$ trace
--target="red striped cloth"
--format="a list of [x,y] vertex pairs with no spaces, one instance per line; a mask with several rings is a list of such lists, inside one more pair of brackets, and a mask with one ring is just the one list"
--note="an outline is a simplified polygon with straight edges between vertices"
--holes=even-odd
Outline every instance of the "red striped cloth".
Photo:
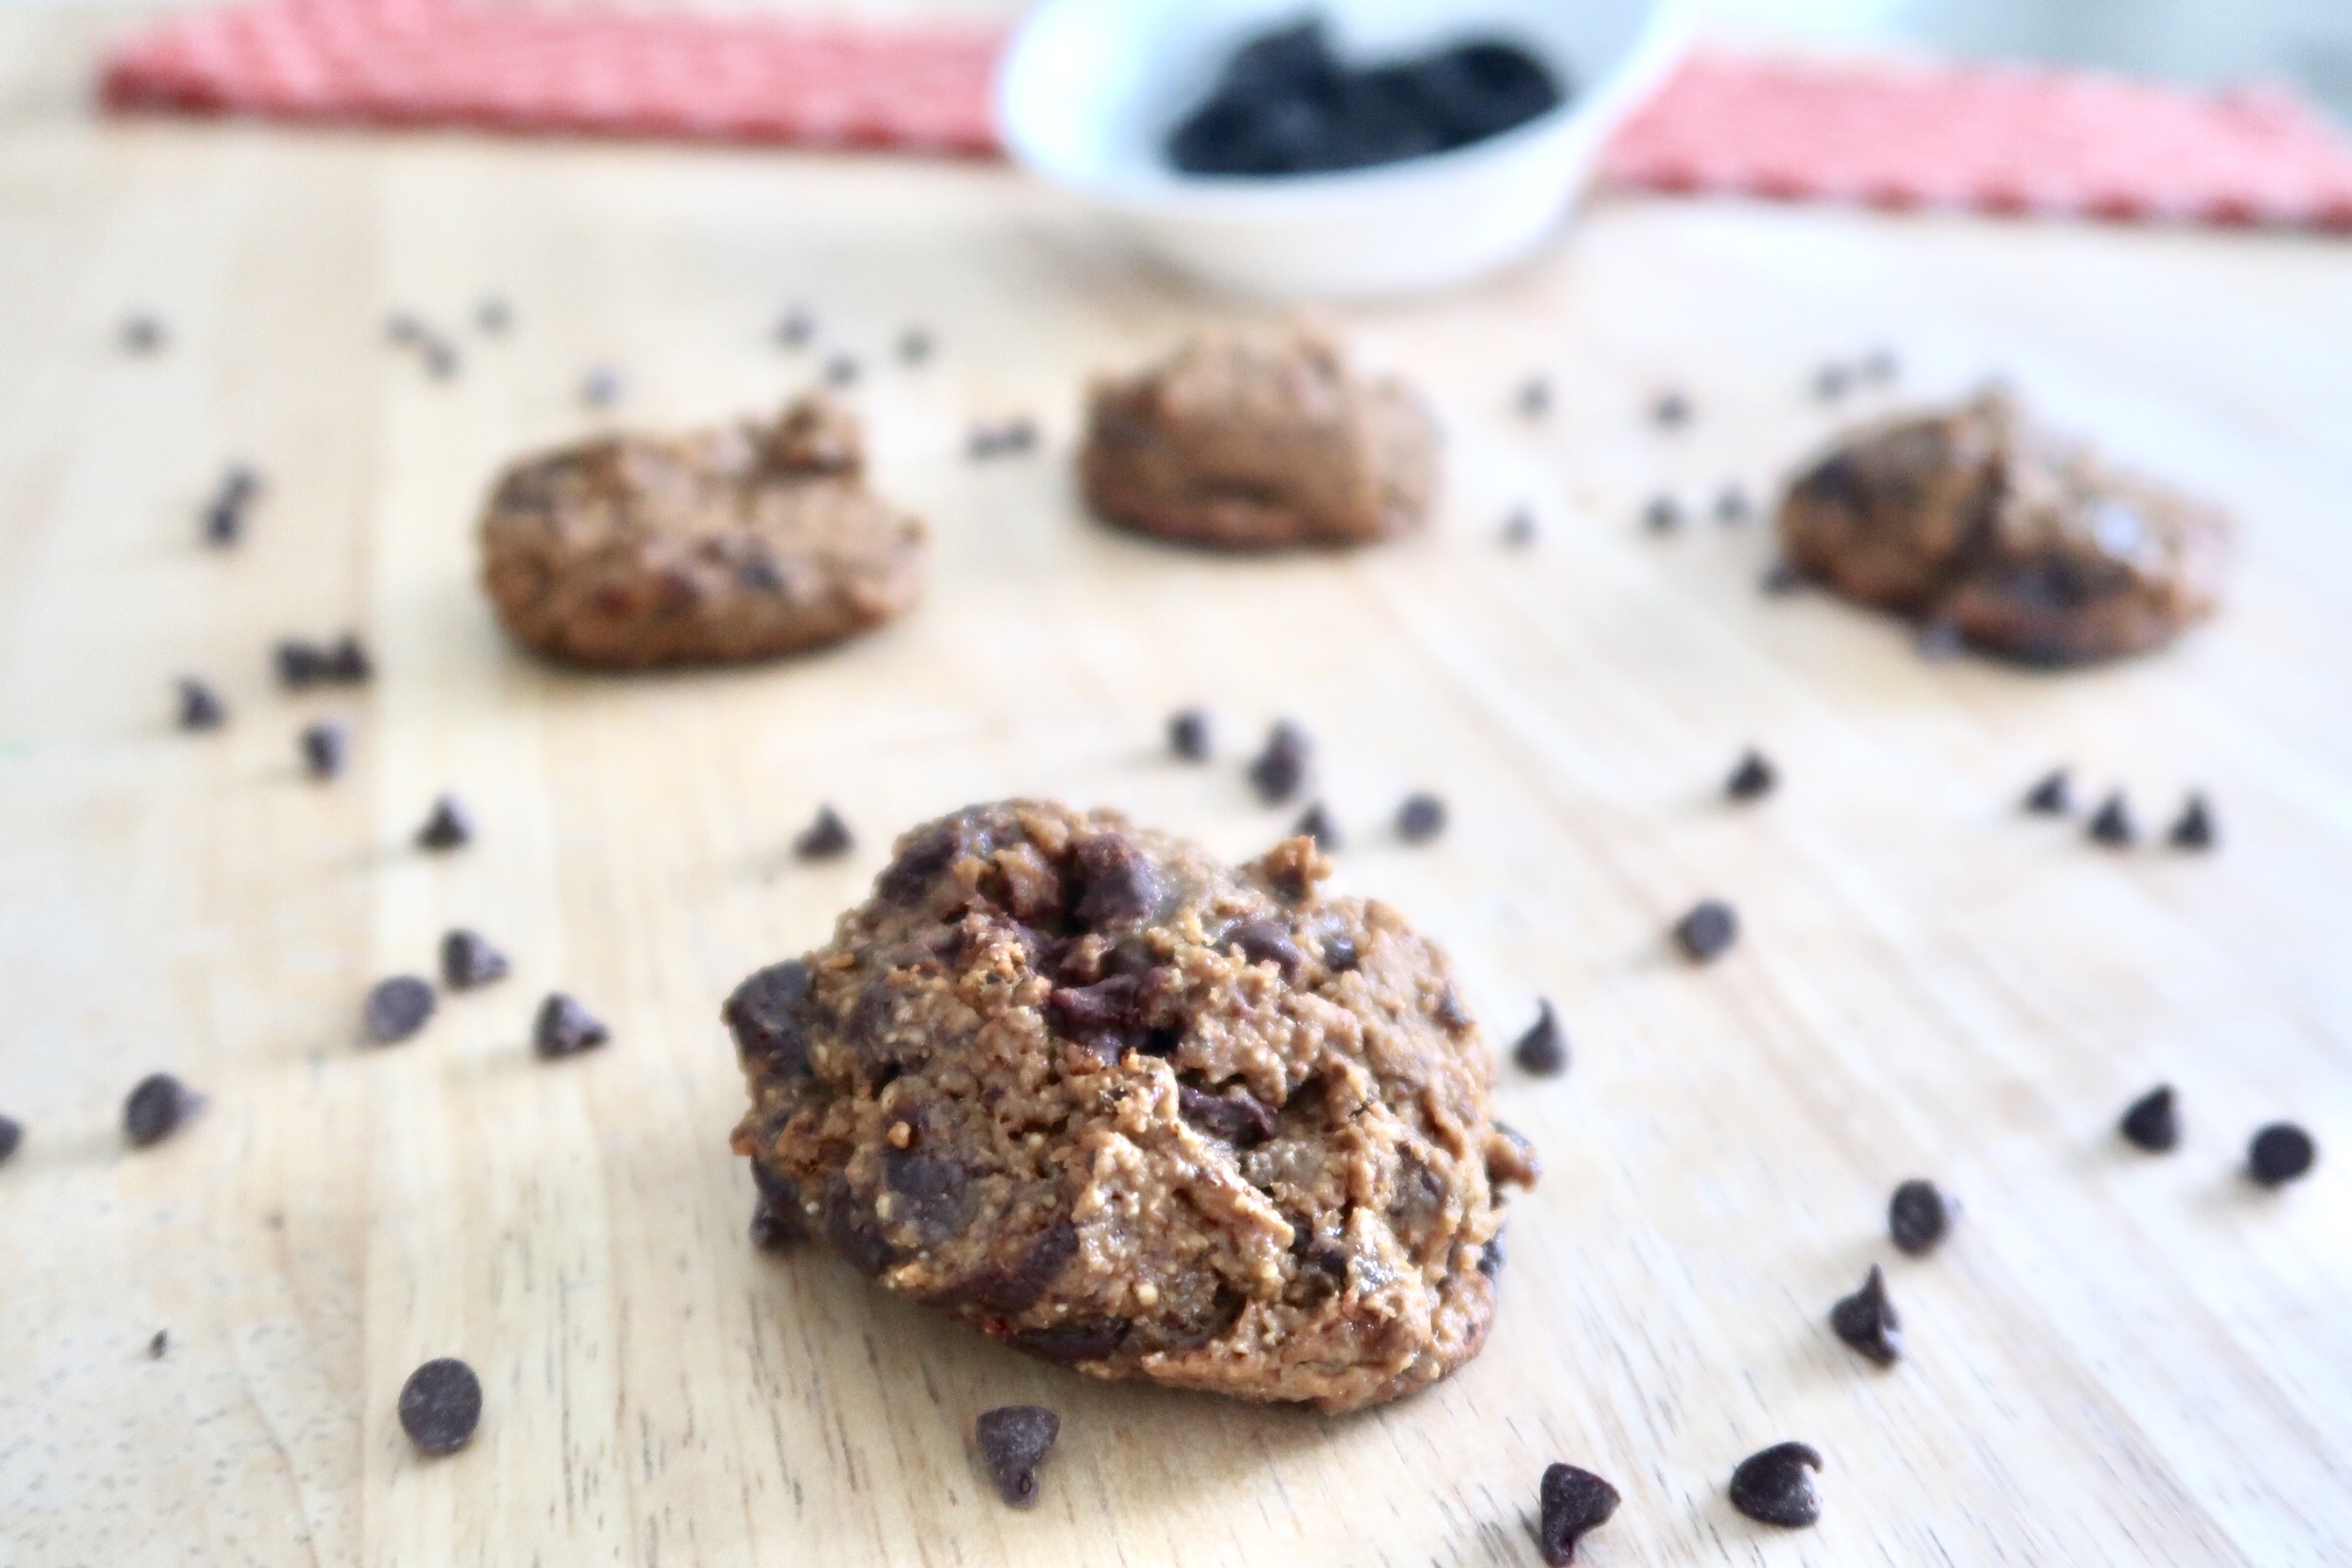
[[[287,119],[802,144],[884,146],[974,156],[996,152],[988,90],[1001,33],[934,25],[883,28],[760,17],[481,3],[477,0],[253,0],[155,24],[107,56],[101,95],[113,109],[249,114]],[[1604,178],[1634,188],[2001,212],[2352,229],[2352,150],[2314,113],[2285,93],[2200,94],[2090,74],[2021,68],[1760,61],[1702,54],[1690,60],[1607,150]]]

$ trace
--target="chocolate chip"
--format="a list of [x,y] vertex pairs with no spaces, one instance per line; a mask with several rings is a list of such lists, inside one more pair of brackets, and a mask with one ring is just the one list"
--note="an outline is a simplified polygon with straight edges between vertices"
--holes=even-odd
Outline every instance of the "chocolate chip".
[[996,1408],[982,1413],[975,1422],[975,1441],[984,1466],[1002,1498],[1008,1504],[1024,1508],[1035,1503],[1038,1491],[1037,1466],[1047,1457],[1057,1438],[1061,1422],[1054,1412],[1040,1406],[1020,1405]]
[[753,1215],[748,1228],[749,1239],[756,1248],[767,1251],[780,1251],[790,1249],[806,1239],[806,1232],[799,1215],[782,1213],[764,1198],[756,1199]]
[[1866,353],[1857,365],[1858,373],[1867,381],[1884,384],[1894,379],[1899,369],[1897,358],[1890,349],[1879,348]]
[[202,682],[192,678],[181,678],[178,683],[179,706],[176,722],[180,729],[188,731],[207,731],[219,728],[226,722],[227,714],[224,705],[214,691]]
[[341,724],[321,720],[306,726],[299,736],[301,756],[306,770],[312,778],[322,781],[336,778],[342,772],[347,751],[347,735]]
[[568,994],[557,992],[545,998],[534,1019],[533,1052],[546,1060],[567,1057],[606,1044],[611,1031]]
[[1494,1236],[1490,1240],[1481,1250],[1477,1265],[1478,1272],[1492,1282],[1497,1281],[1507,1261],[1505,1235],[1505,1228],[1499,1228]]
[[1655,534],[1669,533],[1679,528],[1682,518],[1680,506],[1671,496],[1659,495],[1647,503],[1642,514],[1642,521],[1645,528]]
[[2183,850],[2200,851],[2211,849],[2217,842],[2218,834],[2209,803],[2201,793],[2191,793],[2187,798],[2182,810],[2168,832],[2168,840],[2173,847]]
[[2249,1146],[2247,1172],[2251,1179],[2265,1188],[2278,1188],[2305,1176],[2316,1164],[2317,1147],[2309,1133],[2294,1124],[2281,1122],[2266,1126],[2257,1133]]
[[1944,1241],[1958,1212],[1958,1203],[1925,1178],[1902,1182],[1891,1196],[1888,1210],[1888,1228],[1893,1245],[1909,1255],[1925,1255]]
[[1692,408],[1687,396],[1680,391],[1670,390],[1657,397],[1651,405],[1650,416],[1654,422],[1665,428],[1679,428],[1687,424],[1692,416]]
[[1165,890],[1152,860],[1131,841],[1115,834],[1101,834],[1079,843],[1073,855],[1083,891],[1072,913],[1089,930],[1100,930],[1115,924],[1145,920],[1156,913]]
[[845,388],[854,384],[860,378],[861,366],[856,358],[846,355],[836,355],[827,361],[823,368],[823,378],[828,385],[837,388]]
[[1304,780],[1312,748],[1307,735],[1296,724],[1285,719],[1272,726],[1263,751],[1248,764],[1248,775],[1261,800],[1269,806],[1282,804],[1295,797]]
[[474,315],[475,325],[482,334],[493,336],[504,335],[513,325],[513,314],[509,303],[500,296],[486,296],[476,303]]
[[1565,1071],[1569,1064],[1569,1051],[1548,1000],[1540,1000],[1538,1019],[1519,1039],[1513,1047],[1512,1058],[1521,1069],[1538,1076],[1555,1076]]
[[168,331],[162,319],[142,311],[126,317],[121,325],[120,336],[123,347],[133,354],[150,354],[160,351],[168,340]]
[[779,346],[789,349],[804,348],[814,339],[816,324],[812,316],[805,308],[793,307],[781,318],[773,334]]
[[2123,792],[2117,791],[2103,803],[2089,824],[2087,834],[2092,841],[2108,848],[2128,848],[2135,842],[2137,834]]
[[1732,947],[1740,934],[1736,911],[1729,904],[1719,900],[1705,900],[1691,907],[1673,927],[1673,936],[1684,955],[1693,962],[1711,962]]
[[1180,1082],[1178,1089],[1180,1116],[1210,1137],[1247,1149],[1269,1139],[1276,1129],[1276,1119],[1271,1109],[1245,1090],[1236,1089],[1230,1094],[1214,1094]]
[[1713,508],[1715,518],[1720,523],[1728,525],[1743,522],[1749,517],[1752,509],[1746,492],[1735,485],[1726,487],[1719,492]]
[[1396,819],[1396,833],[1407,844],[1420,844],[1432,841],[1444,832],[1447,822],[1447,809],[1444,801],[1433,794],[1422,792],[1409,795],[1399,808]]
[[932,334],[927,330],[919,327],[906,329],[898,339],[897,354],[902,364],[911,367],[927,364],[935,352],[935,343]]
[[1102,1318],[1063,1323],[1041,1329],[1021,1331],[1009,1336],[1005,1342],[1020,1351],[1056,1364],[1074,1366],[1107,1359],[1118,1352],[1132,1328],[1127,1319]]
[[1750,802],[1761,799],[1773,792],[1778,783],[1777,768],[1759,752],[1751,749],[1743,757],[1726,781],[1725,792],[1730,799],[1740,802]]
[[300,691],[328,680],[328,657],[324,650],[300,639],[283,639],[273,648],[273,660],[280,684],[290,691]]
[[435,1011],[436,998],[429,984],[420,978],[403,975],[385,979],[369,990],[364,1005],[364,1025],[368,1038],[378,1045],[396,1044],[411,1038],[421,1029]]
[[999,450],[1007,455],[1021,455],[1032,451],[1038,443],[1039,432],[1034,420],[1025,416],[1017,416],[1004,422],[999,428],[997,435]]
[[123,1108],[123,1127],[126,1138],[135,1147],[146,1148],[168,1139],[204,1107],[206,1098],[168,1073],[155,1073],[142,1080],[127,1097]]
[[220,485],[203,510],[202,536],[205,543],[218,548],[232,546],[241,538],[247,508],[260,491],[259,474],[247,465],[235,464],[224,472]]
[[474,830],[470,815],[461,802],[453,796],[444,795],[437,800],[427,820],[418,831],[416,842],[422,849],[444,851],[466,846],[472,840]]
[[1567,1463],[1548,1464],[1542,1477],[1539,1494],[1540,1517],[1537,1542],[1544,1561],[1555,1568],[1574,1562],[1580,1538],[1606,1523],[1615,1514],[1622,1497],[1613,1486],[1593,1473]]
[[493,983],[507,976],[511,966],[508,958],[479,934],[469,929],[456,928],[445,933],[440,950],[440,969],[444,984],[452,990],[469,990]]
[[462,368],[462,358],[457,348],[446,340],[438,337],[427,338],[422,347],[422,365],[428,375],[435,380],[454,379]]
[[1843,397],[1851,385],[1851,374],[1845,367],[1836,364],[1828,364],[1820,368],[1813,377],[1812,388],[1814,396],[1820,401],[1835,401]]
[[810,983],[809,970],[797,958],[761,968],[739,985],[723,1004],[721,1018],[736,1042],[739,1057],[745,1064],[767,1063],[792,1078],[808,1075],[806,1004]]
[[423,341],[428,330],[421,319],[412,312],[398,311],[387,317],[385,323],[385,338],[391,344],[398,347],[413,347]]
[[1190,761],[1204,761],[1210,758],[1212,749],[1210,720],[1204,710],[1195,707],[1180,710],[1171,716],[1166,726],[1169,749],[1179,759]]
[[1115,975],[1089,986],[1060,986],[1053,990],[1046,999],[1046,1012],[1056,1033],[1076,1039],[1125,1031],[1137,1021],[1137,1004],[1142,982],[1138,976]]
[[1513,547],[1525,547],[1535,542],[1538,531],[1536,519],[1532,512],[1524,508],[1513,510],[1506,519],[1501,536],[1504,544]]
[[854,846],[854,838],[847,825],[830,805],[823,805],[811,823],[794,839],[794,853],[803,859],[825,859],[837,858],[849,852]]
[[445,1357],[429,1360],[415,1370],[405,1382],[398,1399],[399,1422],[419,1452],[428,1456],[448,1455],[464,1448],[475,1434],[481,1415],[483,1396],[479,1378],[463,1360]]
[[1950,619],[1937,616],[1927,620],[1918,628],[1915,638],[1915,649],[1921,659],[1929,662],[1946,662],[1958,659],[1965,650],[1965,642],[1957,624]]
[[2033,813],[2050,815],[2065,815],[2071,810],[2071,784],[2069,770],[2059,766],[2035,784],[2023,800],[2023,809]]
[[1874,1263],[1861,1289],[1835,1303],[1830,1314],[1831,1326],[1842,1342],[1881,1367],[1891,1367],[1902,1354],[1899,1316],[1886,1293],[1882,1269]]
[[1286,926],[1274,920],[1252,920],[1237,924],[1226,935],[1225,944],[1239,947],[1250,964],[1273,961],[1286,979],[1295,978],[1302,960],[1302,955]]
[[324,653],[322,678],[332,683],[352,685],[364,684],[372,678],[372,662],[364,645],[355,634],[345,633]]
[[1293,836],[1303,836],[1312,839],[1319,850],[1332,851],[1341,847],[1342,836],[1324,803],[1313,803],[1293,826]]
[[1789,1529],[1809,1527],[1818,1521],[1823,1503],[1812,1473],[1823,1467],[1822,1454],[1807,1445],[1788,1441],[1750,1455],[1734,1470],[1729,1489],[1729,1500],[1740,1513],[1758,1522]]
[[1515,406],[1522,416],[1532,419],[1541,418],[1551,411],[1553,400],[1552,388],[1548,380],[1539,375],[1530,378],[1521,385],[1515,397]]
[[158,1329],[148,1344],[148,1354],[152,1360],[161,1360],[168,1351],[170,1344],[169,1329]]
[[2174,1088],[2169,1085],[2159,1085],[2134,1101],[2127,1110],[2118,1126],[2122,1136],[2134,1147],[2149,1152],[2168,1152],[2177,1148],[2180,1137],[2180,1126]]
[[581,402],[588,407],[598,409],[609,407],[618,401],[622,391],[622,381],[617,371],[608,367],[596,367],[585,373],[580,384],[579,393]]
[[0,1115],[0,1165],[15,1155],[22,1144],[24,1131],[22,1123],[5,1115]]
[[1771,596],[1785,596],[1795,592],[1803,586],[1804,576],[1795,564],[1785,558],[1778,558],[1769,565],[1759,581],[1760,591]]
[[1459,1033],[1471,1027],[1472,1019],[1455,995],[1449,990],[1440,996],[1433,1009],[1435,1017],[1448,1032]]

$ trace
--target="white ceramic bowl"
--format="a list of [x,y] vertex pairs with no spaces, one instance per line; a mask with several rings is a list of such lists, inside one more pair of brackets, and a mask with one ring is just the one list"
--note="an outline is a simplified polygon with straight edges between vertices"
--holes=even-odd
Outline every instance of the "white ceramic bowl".
[[[1425,291],[1465,282],[1524,257],[1550,235],[1583,191],[1607,135],[1653,89],[1686,41],[1679,0],[1041,0],[1018,28],[997,78],[997,117],[1005,145],[1025,168],[1095,202],[1145,247],[1211,285],[1255,297],[1292,300],[1356,298]],[[1312,12],[1329,18],[1346,60],[1421,52],[1472,33],[1501,35],[1544,59],[1573,87],[1567,104],[1525,125],[1468,148],[1365,171],[1271,178],[1200,177],[1176,172],[1161,151],[1168,130],[1210,90],[1231,51],[1250,36]]]

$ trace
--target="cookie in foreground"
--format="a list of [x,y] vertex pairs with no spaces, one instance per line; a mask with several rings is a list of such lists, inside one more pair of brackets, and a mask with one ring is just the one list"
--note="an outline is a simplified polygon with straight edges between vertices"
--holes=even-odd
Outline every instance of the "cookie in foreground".
[[481,526],[485,586],[507,630],[525,646],[572,662],[614,668],[747,662],[827,645],[890,620],[920,599],[926,540],[924,524],[876,496],[865,484],[860,431],[853,417],[819,398],[807,396],[775,418],[677,436],[615,435],[519,461],[496,484]]
[[1494,1284],[1480,1266],[1503,1222],[1503,1188],[1532,1185],[1540,1168],[1527,1143],[1492,1119],[1490,1051],[1456,998],[1448,960],[1382,903],[1319,894],[1330,863],[1299,837],[1238,868],[1110,812],[1015,801],[966,808],[905,835],[867,902],[844,914],[825,948],[752,975],[724,1006],[754,1099],[733,1145],[752,1160],[768,1215],[835,1250],[877,1282],[1018,1349],[1097,1375],[1344,1411],[1399,1397],[1444,1377],[1478,1353],[1494,1306]]

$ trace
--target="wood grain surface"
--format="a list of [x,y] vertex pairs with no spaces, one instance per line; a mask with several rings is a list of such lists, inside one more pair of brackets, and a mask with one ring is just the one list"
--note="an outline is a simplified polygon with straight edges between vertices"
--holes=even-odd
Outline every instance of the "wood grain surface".
[[[1612,1477],[1626,1502],[1581,1559],[1595,1565],[2342,1564],[2352,1560],[2352,252],[2336,241],[1607,201],[1537,265],[1466,296],[1342,317],[1367,359],[1410,372],[1445,416],[1452,481],[1429,535],[1358,555],[1226,561],[1107,535],[1074,507],[1067,466],[1082,378],[1230,315],[1106,248],[1081,213],[1001,170],[915,162],[91,122],[58,87],[86,62],[89,25],[15,15],[0,29],[0,1099],[29,1133],[0,1179],[0,1565],[1526,1564],[1538,1474],[1563,1458]],[[1282,714],[1318,738],[1345,888],[1383,896],[1449,947],[1494,1043],[1554,1000],[1577,1054],[1565,1080],[1503,1073],[1497,1099],[1550,1167],[1517,1211],[1497,1324],[1482,1360],[1417,1399],[1345,1420],[1087,1381],[938,1325],[821,1255],[761,1256],[744,1240],[752,1187],[724,1142],[743,1095],[715,1008],[748,970],[819,942],[907,824],[971,800],[1024,793],[1114,806],[1239,857],[1288,827],[1248,796],[1239,758]],[[474,513],[503,459],[609,422],[671,426],[771,406],[836,351],[857,355],[883,486],[935,522],[931,599],[898,628],[822,657],[742,671],[612,680],[549,669],[502,642],[475,583]],[[2227,616],[2166,657],[2064,678],[1918,659],[1897,627],[1813,596],[1762,597],[1767,530],[1711,518],[1727,483],[1755,500],[1838,419],[1987,376],[2241,514],[2245,545]],[[453,999],[412,1044],[362,1049],[360,998],[466,923],[513,954],[511,981]],[[2161,826],[2192,785],[2218,804],[2220,853],[2105,852],[2015,801],[2054,762]],[[973,1415],[1009,1400],[1050,1403],[1065,1422],[1033,1513],[1000,1505],[967,1451]],[[468,1451],[420,1461],[393,1416],[407,1372],[445,1353],[481,1371],[488,1414]],[[1820,1528],[1770,1532],[1723,1500],[1737,1459],[1788,1437],[1826,1453]],[[366,691],[289,698],[268,679],[272,640],[355,628],[381,671]],[[1882,1374],[1830,1336],[1826,1309],[1884,1261],[1912,1352]],[[1913,1174],[1947,1184],[1967,1212],[1940,1254],[1903,1259],[1885,1241],[1886,1193]],[[121,1098],[157,1067],[211,1093],[205,1116],[167,1146],[124,1150]],[[525,1046],[534,1004],[562,986],[612,1024],[602,1054],[545,1065]],[[2247,1134],[2285,1115],[2321,1138],[2316,1175],[2273,1194],[2239,1176]],[[203,550],[194,514],[231,458],[270,480],[240,549]],[[1744,940],[1703,971],[1670,956],[1663,928],[1701,895],[1738,903]],[[2185,1147],[2152,1159],[2113,1136],[2122,1106],[2159,1079],[2180,1087]],[[1817,365],[1885,345],[1902,356],[1899,388],[1825,408],[1806,392]],[[381,337],[398,307],[457,333],[464,373],[442,384]],[[353,767],[331,786],[299,776],[296,729],[329,714],[353,726]],[[1025,413],[1048,433],[1035,458],[967,463],[970,421]],[[442,789],[474,807],[478,843],[427,858],[408,839]],[[843,864],[795,863],[788,839],[826,801],[860,837]],[[172,731],[171,679],[213,678],[234,712],[215,736]],[[1161,756],[1162,715],[1198,700],[1218,719],[1214,766]],[[1409,850],[1386,822],[1412,787],[1451,801],[1449,836]],[[1783,767],[1775,799],[1734,809],[1717,786],[1750,742]],[[165,353],[125,356],[115,327],[134,308],[169,323]],[[822,324],[815,351],[780,352],[768,328],[797,300]],[[1511,394],[1540,370],[1558,392],[1548,420],[1520,420]],[[1642,416],[1669,386],[1696,407],[1679,435]],[[1665,491],[1693,520],[1660,539],[1637,519]],[[576,393],[598,365],[626,388],[600,416]],[[486,293],[513,303],[505,339],[466,325]],[[921,370],[889,352],[917,323],[941,345]],[[1497,533],[1524,503],[1542,537],[1513,551]]]

